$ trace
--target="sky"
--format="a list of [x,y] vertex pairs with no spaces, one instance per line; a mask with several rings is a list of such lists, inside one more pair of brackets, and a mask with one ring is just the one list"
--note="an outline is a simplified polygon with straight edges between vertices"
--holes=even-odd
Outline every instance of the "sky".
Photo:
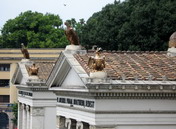
[[1,0],[0,17],[0,28],[2,28],[5,23],[10,19],[14,19],[15,17],[19,16],[20,13],[23,12],[30,10],[39,12],[44,14],[49,13],[57,15],[59,15],[62,20],[64,21],[68,19],[75,18],[77,22],[78,20],[84,18],[84,20],[86,20],[93,15],[93,13],[100,11],[106,5],[115,1],[113,0]]

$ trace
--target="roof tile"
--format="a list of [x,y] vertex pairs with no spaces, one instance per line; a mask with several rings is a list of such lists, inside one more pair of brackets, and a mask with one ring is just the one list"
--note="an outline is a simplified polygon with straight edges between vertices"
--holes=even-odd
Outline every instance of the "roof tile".
[[[172,81],[176,81],[176,57],[168,57],[166,53],[167,52],[159,52],[155,51],[149,52],[132,52],[116,51],[111,52],[103,51],[102,56],[105,56],[106,65],[105,70],[107,73],[109,78],[113,79],[118,80],[122,78],[122,75],[125,75],[127,81],[128,80],[134,80],[137,75],[138,80],[149,80],[149,76],[151,76],[152,80],[156,80],[160,81],[163,80],[164,75],[168,80]],[[94,53],[90,52],[92,53],[87,53],[86,55],[82,55],[76,54],[75,57],[83,68],[84,68],[87,73],[91,72],[87,65],[89,57],[94,55]]]

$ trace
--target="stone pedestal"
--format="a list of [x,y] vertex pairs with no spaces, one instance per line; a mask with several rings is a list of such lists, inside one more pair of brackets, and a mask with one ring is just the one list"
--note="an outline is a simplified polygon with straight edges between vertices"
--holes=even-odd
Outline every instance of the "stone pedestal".
[[107,78],[107,73],[103,71],[97,71],[95,72],[90,72],[90,78],[104,79]]
[[172,47],[173,48],[169,48],[167,52],[167,55],[171,57],[172,57],[176,56],[176,48]]
[[81,46],[79,45],[67,45],[65,49],[65,51],[74,51],[81,50]]

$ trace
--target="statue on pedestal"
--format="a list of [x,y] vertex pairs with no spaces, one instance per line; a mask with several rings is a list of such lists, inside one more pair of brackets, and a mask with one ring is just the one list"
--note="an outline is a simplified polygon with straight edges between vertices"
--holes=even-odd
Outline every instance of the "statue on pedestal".
[[99,47],[96,51],[96,53],[94,57],[89,57],[88,66],[92,71],[93,69],[93,72],[99,71],[103,71],[105,67],[105,57],[104,56],[100,56],[100,52],[103,50],[100,48]]
[[36,67],[35,64],[35,62],[30,68],[29,66],[29,71],[30,75],[38,75],[38,73],[39,67]]
[[65,22],[66,27],[67,27],[65,31],[65,34],[71,45],[79,45],[79,39],[76,33],[73,28],[72,28],[68,22]]
[[94,57],[89,57],[88,64],[88,66],[90,70],[90,75],[89,73],[90,78],[98,79],[99,80],[95,80],[98,82],[102,80],[100,79],[103,79],[107,78],[107,74],[104,70],[105,66],[105,56],[101,56],[100,53],[102,50],[103,49],[99,48],[96,50],[96,53]]
[[23,45],[25,44],[21,43],[21,51],[23,55],[24,58],[26,59],[30,59],[30,58],[27,48]]

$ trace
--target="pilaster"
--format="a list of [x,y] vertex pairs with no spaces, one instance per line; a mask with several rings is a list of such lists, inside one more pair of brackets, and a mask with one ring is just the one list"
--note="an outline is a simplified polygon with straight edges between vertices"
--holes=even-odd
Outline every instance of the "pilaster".
[[57,127],[58,129],[63,128],[64,128],[65,122],[65,118],[61,116],[57,116]]
[[33,107],[29,108],[31,109],[31,115],[30,128],[33,129],[44,129],[44,108],[42,107]]
[[26,122],[27,129],[30,129],[30,106],[28,105],[26,106],[27,116],[27,124]]
[[23,114],[22,123],[22,129],[26,129],[26,119],[27,121],[26,114],[27,116],[26,111],[26,105],[24,104],[22,104],[22,110]]
[[66,117],[65,126],[66,127],[68,128],[66,129],[71,129],[71,119],[67,118]]
[[22,104],[18,102],[18,129],[22,129],[22,119],[23,121],[22,116]]

